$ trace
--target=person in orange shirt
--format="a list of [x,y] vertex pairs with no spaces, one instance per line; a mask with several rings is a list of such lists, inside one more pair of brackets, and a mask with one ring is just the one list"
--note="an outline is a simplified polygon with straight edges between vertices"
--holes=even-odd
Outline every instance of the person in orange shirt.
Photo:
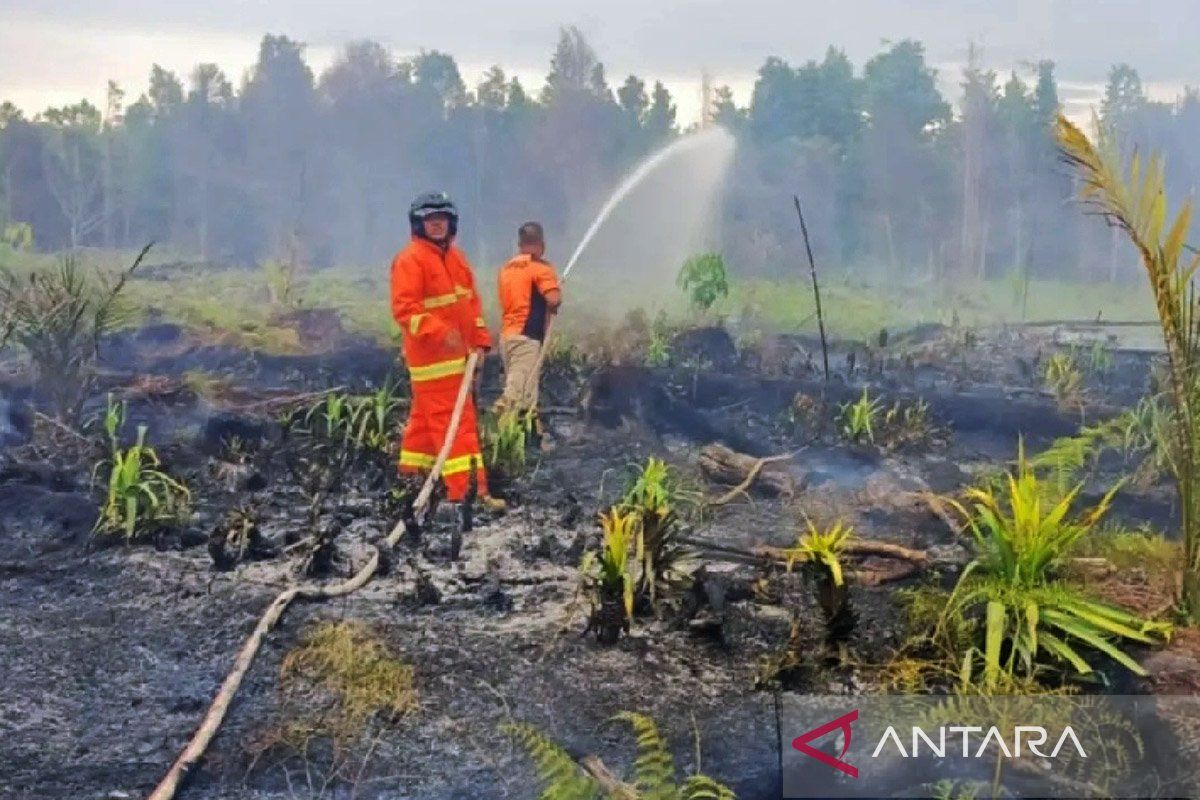
[[[458,220],[456,208],[446,193],[428,193],[415,198],[410,208],[411,241],[395,257],[391,266],[391,303],[393,316],[402,330],[404,354],[410,376],[412,391],[412,406],[402,439],[399,467],[403,473],[426,473],[432,468],[446,435],[470,350],[485,352],[492,346],[467,256],[454,245]],[[450,501],[463,501],[470,482],[470,473],[474,470],[479,495],[493,508],[503,504],[489,497],[479,440],[473,396],[468,398],[461,421],[442,472]]]
[[497,411],[529,411],[536,408],[538,395],[540,356],[550,318],[560,307],[562,298],[560,285],[553,266],[544,260],[545,246],[543,227],[537,222],[525,222],[518,230],[518,254],[499,270],[499,298],[502,314],[501,353],[505,371],[505,383],[502,396],[497,403]]

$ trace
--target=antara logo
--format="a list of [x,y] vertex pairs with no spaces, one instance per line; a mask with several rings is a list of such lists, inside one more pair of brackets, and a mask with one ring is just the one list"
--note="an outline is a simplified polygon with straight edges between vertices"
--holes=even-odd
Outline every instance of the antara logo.
[[[798,751],[815,759],[854,778],[858,778],[859,772],[856,767],[842,760],[851,743],[852,733],[851,724],[858,719],[859,711],[856,709],[848,713],[796,737],[792,742],[792,747]],[[840,730],[842,734],[842,748],[839,756],[834,757],[809,745],[811,741],[818,739],[835,730]]]
[[[922,743],[930,756],[944,758],[950,750],[948,738],[960,737],[962,758],[985,758],[990,745],[994,745],[1006,758],[1021,757],[1025,748],[1034,755],[1043,758],[1056,758],[1068,743],[1080,757],[1087,758],[1087,754],[1071,726],[1066,726],[1058,737],[1051,751],[1047,753],[1040,749],[1050,740],[1050,733],[1042,726],[1014,726],[1011,749],[1007,739],[995,725],[985,729],[980,726],[951,725],[939,727],[932,737],[925,729],[915,726],[911,728],[911,747],[907,750],[895,726],[888,726],[881,736],[871,755],[872,759],[879,757],[889,743],[902,758],[921,757]],[[852,723],[858,720],[860,712],[856,709],[793,738],[792,748],[854,778],[859,776],[859,769],[843,759],[852,742]],[[842,739],[841,751],[836,757],[814,747],[810,743],[834,731],[840,731]],[[972,748],[972,734],[984,734],[977,748]]]

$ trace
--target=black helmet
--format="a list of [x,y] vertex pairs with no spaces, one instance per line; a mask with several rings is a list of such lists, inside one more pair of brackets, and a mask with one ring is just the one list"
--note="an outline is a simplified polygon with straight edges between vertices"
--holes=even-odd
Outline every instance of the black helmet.
[[438,213],[444,214],[449,217],[449,237],[455,237],[457,230],[458,215],[455,205],[447,193],[443,192],[427,192],[417,196],[410,205],[409,218],[412,233],[419,236],[423,235],[422,221],[427,216]]

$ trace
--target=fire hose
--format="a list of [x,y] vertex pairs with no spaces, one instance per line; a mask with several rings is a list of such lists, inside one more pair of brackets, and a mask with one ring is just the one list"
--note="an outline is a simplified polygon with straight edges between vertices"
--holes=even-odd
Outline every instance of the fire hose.
[[[377,572],[385,556],[384,548],[390,550],[398,544],[406,529],[405,523],[402,519],[377,547],[368,560],[353,576],[339,583],[322,585],[292,585],[275,597],[240,650],[232,670],[228,673],[198,729],[147,800],[171,800],[196,766],[219,729],[232,701],[266,636],[277,623],[294,599],[319,600],[348,595],[366,585]],[[445,439],[436,459],[413,504],[412,513],[415,518],[424,512],[452,447],[472,385],[480,354],[474,349],[468,357]]]

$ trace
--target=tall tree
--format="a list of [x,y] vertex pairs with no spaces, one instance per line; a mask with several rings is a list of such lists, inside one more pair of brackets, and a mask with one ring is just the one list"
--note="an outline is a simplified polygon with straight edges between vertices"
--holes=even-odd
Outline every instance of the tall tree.
[[1000,141],[1000,154],[1005,168],[995,170],[993,180],[999,201],[1006,210],[1006,223],[1011,235],[1009,261],[1015,274],[1023,274],[1029,267],[1028,251],[1030,239],[1028,231],[1029,207],[1032,195],[1037,185],[1038,157],[1047,140],[1046,130],[1039,125],[1036,96],[1014,71],[1005,85],[997,106],[997,134]]
[[519,80],[514,76],[510,82],[508,88],[508,109],[512,111],[525,110],[531,107],[532,103],[526,90]]
[[176,155],[178,172],[185,186],[177,211],[181,216],[179,226],[191,231],[192,245],[202,260],[209,260],[213,243],[213,219],[219,212],[219,200],[216,189],[230,172],[233,163],[230,157],[236,145],[233,128],[234,98],[232,85],[216,64],[199,64],[192,73],[190,89],[182,108]]
[[[876,233],[877,251],[884,253],[893,271],[936,260],[945,243],[944,228],[946,189],[945,161],[933,148],[934,140],[949,126],[950,107],[937,90],[935,70],[927,65],[922,44],[904,39],[868,61],[863,72],[864,111],[869,126],[864,135],[862,154],[865,212],[874,218],[866,221]],[[923,190],[914,195],[914,186]]]
[[160,117],[166,117],[175,112],[183,102],[183,87],[179,79],[174,73],[164,69],[159,64],[153,64],[149,81],[148,98],[155,114]]
[[599,87],[597,83],[603,83],[603,69],[595,52],[577,27],[569,26],[561,29],[557,45],[551,60],[551,66],[543,92],[542,99],[544,103],[551,104],[564,92],[596,91]]
[[844,148],[858,136],[863,123],[861,82],[855,77],[853,66],[843,51],[830,47],[821,63],[810,61],[796,73],[802,114],[807,121],[805,127],[808,134],[824,137]]
[[1147,100],[1140,76],[1134,68],[1124,63],[1113,66],[1110,70],[1100,111],[1101,121],[1121,138],[1126,138],[1134,131],[1141,113],[1145,108]]
[[649,106],[649,98],[646,92],[644,81],[631,73],[617,91],[618,104],[621,108],[630,127],[635,129],[640,127],[644,116]]
[[50,190],[67,225],[69,246],[73,248],[79,247],[90,235],[101,227],[104,221],[102,200],[103,174],[100,138],[102,115],[98,109],[85,100],[77,104],[48,109],[42,116],[49,129],[44,148],[44,173]]
[[432,91],[440,100],[444,108],[448,112],[461,107],[466,103],[466,89],[457,64],[453,57],[436,50],[423,52],[414,59],[414,74],[416,85],[420,88]]
[[762,141],[772,141],[795,135],[800,135],[803,127],[802,112],[797,103],[796,71],[783,59],[773,56],[768,58],[760,69],[753,91],[749,112],[749,126],[752,133]]
[[717,124],[732,130],[739,130],[744,122],[746,117],[744,110],[737,108],[732,89],[727,85],[722,85],[715,88],[713,99],[713,121]]
[[981,280],[986,277],[986,262],[988,246],[988,220],[987,195],[989,154],[995,150],[995,120],[999,99],[996,89],[996,73],[980,68],[978,50],[973,43],[968,47],[968,62],[964,71],[961,126],[962,154],[962,218],[960,260],[963,271],[967,274],[973,273]]
[[936,82],[937,72],[926,64],[924,46],[914,40],[904,40],[868,61],[864,69],[864,87],[866,112],[873,126],[889,128],[912,139],[919,138],[945,126],[950,121],[950,107],[937,90]]
[[328,190],[322,217],[331,223],[321,227],[334,232],[326,246],[361,264],[384,258],[395,246],[395,223],[404,218],[403,185],[414,191],[424,178],[425,154],[420,152],[425,140],[444,124],[445,108],[440,94],[430,86],[418,90],[413,81],[415,70],[411,62],[399,63],[385,47],[371,40],[347,44],[320,78],[319,89],[325,111],[322,122],[326,152]]
[[1033,95],[1033,102],[1038,127],[1048,131],[1052,130],[1060,108],[1060,102],[1058,94],[1057,83],[1054,73],[1055,63],[1050,60],[1042,60],[1037,63],[1036,68],[1037,79]]
[[658,144],[671,137],[676,131],[676,108],[672,100],[670,93],[661,82],[656,82],[651,97],[651,103],[645,114],[645,129],[651,143]]
[[484,75],[476,89],[476,101],[481,108],[494,112],[502,112],[508,103],[509,85],[503,69],[497,65],[493,65]]
[[259,247],[272,257],[294,262],[304,260],[305,216],[311,210],[310,195],[314,187],[310,173],[316,114],[316,96],[313,73],[305,61],[303,45],[284,36],[267,35],[261,41],[258,58],[242,91],[241,106],[247,133],[247,164],[251,178],[257,212],[263,221],[265,238]]
[[103,115],[101,138],[102,166],[102,225],[104,246],[112,248],[116,243],[117,208],[122,204],[118,196],[118,184],[116,178],[116,172],[124,161],[119,133],[124,110],[123,106],[125,93],[116,82],[109,80],[107,84],[105,111]]

